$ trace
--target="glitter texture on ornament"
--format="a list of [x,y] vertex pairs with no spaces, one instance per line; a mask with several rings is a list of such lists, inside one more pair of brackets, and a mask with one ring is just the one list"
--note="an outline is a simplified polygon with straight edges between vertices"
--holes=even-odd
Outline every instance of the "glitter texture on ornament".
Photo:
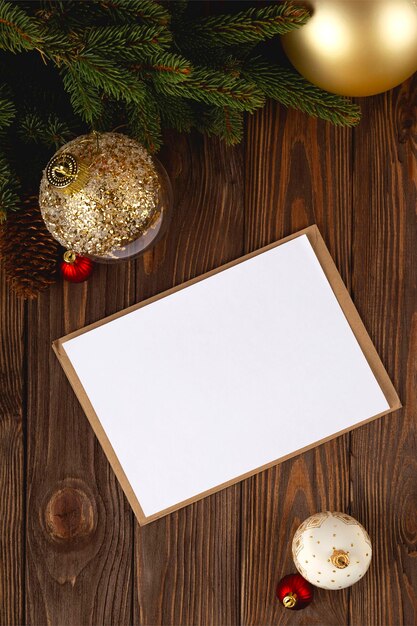
[[43,218],[51,234],[65,247],[79,254],[103,257],[123,248],[157,226],[161,217],[161,184],[157,169],[151,156],[138,142],[120,133],[105,133],[97,135],[93,134],[81,136],[68,143],[58,151],[57,155],[67,152],[76,158],[78,162],[88,167],[88,175],[82,189],[69,194],[52,185],[44,172],[40,188],[39,200]]

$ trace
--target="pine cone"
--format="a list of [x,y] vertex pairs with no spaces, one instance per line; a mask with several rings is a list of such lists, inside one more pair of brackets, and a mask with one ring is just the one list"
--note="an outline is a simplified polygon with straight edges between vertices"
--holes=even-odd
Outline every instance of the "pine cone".
[[12,290],[20,297],[33,299],[55,282],[57,277],[59,245],[53,238],[47,229],[43,221],[36,196],[29,196],[24,200],[22,209],[15,212],[9,212],[6,222],[0,226],[0,259],[4,268],[6,277]]

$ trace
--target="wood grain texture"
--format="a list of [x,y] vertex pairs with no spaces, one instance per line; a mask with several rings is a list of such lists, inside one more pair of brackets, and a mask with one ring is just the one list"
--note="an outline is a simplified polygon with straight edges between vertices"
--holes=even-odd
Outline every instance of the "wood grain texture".
[[[351,131],[336,129],[292,112],[288,113],[271,104],[248,121],[245,164],[246,178],[246,228],[245,253],[250,251],[316,222],[320,229],[345,281],[349,285],[351,237],[351,195],[348,184],[351,174]],[[275,586],[282,576],[294,570],[291,554],[291,541],[296,528],[306,517],[320,510],[349,510],[349,435],[345,435],[244,482],[242,488],[242,592],[241,623],[246,624],[346,624],[348,617],[348,592],[333,594],[317,591],[317,602],[301,612],[284,611],[275,598]]]
[[[240,543],[240,486],[237,485],[142,528],[135,526],[136,546],[136,581],[135,624],[148,624],[230,625],[239,623]],[[168,137],[161,157],[167,168],[174,188],[175,211],[168,238],[157,246],[150,259],[145,257],[138,285],[138,302],[240,256],[243,248],[243,174],[242,152],[240,148],[226,148],[218,141],[193,135],[189,138],[174,136]]]
[[23,367],[24,347],[24,304],[9,292],[0,266],[0,330],[1,334],[0,347],[0,625],[7,626],[21,624],[23,620],[24,600],[24,462],[23,421],[24,405],[24,371]]
[[355,301],[382,358],[399,392],[404,409],[352,433],[351,458],[351,511],[367,528],[374,544],[374,558],[366,579],[352,589],[350,608],[351,623],[373,625],[417,624],[417,426],[416,422],[417,340],[417,229],[416,217],[417,197],[417,75],[401,87],[387,94],[362,102],[364,120],[355,133],[355,153],[353,177],[354,199],[354,259],[352,282]]
[[118,308],[132,303],[135,278],[135,264],[124,264],[120,266],[98,266],[88,284],[76,285],[66,283],[58,285],[29,305],[28,320],[29,351],[28,402],[28,446],[27,479],[28,490],[27,565],[26,595],[27,601],[26,623],[43,625],[48,624],[132,624],[132,560],[133,518],[123,494],[51,349],[51,342],[62,334],[113,312]]

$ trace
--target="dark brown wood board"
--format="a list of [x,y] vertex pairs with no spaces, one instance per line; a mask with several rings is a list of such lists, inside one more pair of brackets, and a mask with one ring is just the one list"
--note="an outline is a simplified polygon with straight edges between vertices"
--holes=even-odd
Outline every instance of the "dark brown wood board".
[[[161,156],[173,181],[177,210],[168,238],[142,259],[119,267],[99,267],[87,285],[59,285],[24,307],[1,290],[1,404],[2,446],[0,484],[2,508],[0,621],[4,624],[69,624],[238,625],[302,624],[383,626],[414,626],[417,622],[417,465],[416,458],[417,266],[416,197],[417,175],[417,78],[389,93],[362,101],[363,119],[357,130],[337,129],[273,104],[247,120],[245,144],[229,150],[215,140],[170,136]],[[150,525],[139,528],[49,345],[53,339],[316,222],[406,408],[357,430]],[[313,605],[301,612],[284,611],[275,601],[274,588],[281,575],[293,571],[289,545],[297,524],[313,512],[326,508],[343,510],[357,517],[368,529],[374,544],[374,558],[368,576],[349,590],[333,593],[318,589]]]
[[102,452],[84,419],[78,404],[73,398],[60,372],[56,370],[48,345],[57,331],[74,328],[87,321],[114,310],[122,300],[127,304],[133,300],[134,265],[99,268],[88,285],[59,284],[28,306],[28,333],[27,486],[26,622],[32,624],[130,624],[132,619],[132,577],[133,522],[131,512]]
[[23,430],[25,389],[24,384],[24,305],[7,288],[3,272],[0,265],[0,445],[0,624],[5,625],[22,623],[24,618],[24,517],[25,495],[24,462],[25,455]]
[[[377,421],[373,428],[364,427],[351,435],[351,513],[366,526],[374,543],[374,556],[363,593],[352,593],[350,599],[350,620],[357,624],[417,624],[417,375],[417,74],[413,79],[394,91],[370,100],[363,100],[364,123],[357,129],[355,137],[357,148],[353,172],[354,208],[352,289],[359,311],[368,321],[368,328],[403,401],[404,408],[393,416],[392,422]],[[383,602],[365,600],[364,592],[371,598],[383,597]]]

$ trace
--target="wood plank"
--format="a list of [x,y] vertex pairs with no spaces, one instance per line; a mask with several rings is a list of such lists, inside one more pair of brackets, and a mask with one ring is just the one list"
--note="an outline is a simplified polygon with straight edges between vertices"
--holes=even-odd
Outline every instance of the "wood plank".
[[[315,121],[293,111],[288,112],[270,102],[264,110],[248,120],[245,170],[246,228],[245,253],[255,249],[316,222],[348,287],[350,283],[351,208],[350,177],[351,131]],[[276,584],[282,576],[295,570],[291,554],[291,543],[294,532],[303,519],[320,510],[349,510],[349,464],[348,457],[349,435],[345,435],[244,482],[242,486],[242,541],[241,624],[264,624],[346,624],[348,617],[348,593],[333,594],[317,589],[315,602],[303,611],[295,612],[286,610],[278,604],[275,595]]]
[[1,565],[0,584],[0,624],[6,626],[23,623],[24,591],[24,544],[23,540],[24,524],[24,448],[23,419],[24,373],[23,369],[24,341],[24,302],[16,298],[9,290],[0,267],[0,327],[1,331],[0,352],[0,561]]
[[416,422],[417,340],[417,230],[416,217],[417,195],[417,75],[399,88],[386,94],[362,102],[364,117],[355,134],[354,177],[354,239],[353,289],[355,301],[380,354],[398,390],[405,409],[353,432],[351,450],[352,514],[362,522],[368,530],[374,545],[373,560],[367,577],[352,589],[350,609],[351,624],[381,625],[417,624],[417,463],[416,452],[417,430]]
[[134,299],[135,263],[128,263],[117,266],[97,266],[88,283],[77,285],[66,283],[57,285],[29,306],[28,323],[29,342],[28,413],[27,435],[28,439],[27,481],[28,485],[27,566],[27,609],[26,622],[33,624],[95,624],[132,624],[132,566],[133,518],[127,502],[51,348],[51,342],[63,334],[100,318],[132,303]]
[[[240,526],[240,486],[236,485],[142,528],[135,526],[136,548],[136,581],[135,624],[226,625],[239,624]],[[240,256],[243,248],[243,209],[242,152],[240,148],[227,148],[217,140],[209,140],[195,134],[189,137],[170,135],[161,157],[168,170],[175,191],[175,207],[172,224],[166,239],[144,258],[139,281],[138,300],[142,300]]]

